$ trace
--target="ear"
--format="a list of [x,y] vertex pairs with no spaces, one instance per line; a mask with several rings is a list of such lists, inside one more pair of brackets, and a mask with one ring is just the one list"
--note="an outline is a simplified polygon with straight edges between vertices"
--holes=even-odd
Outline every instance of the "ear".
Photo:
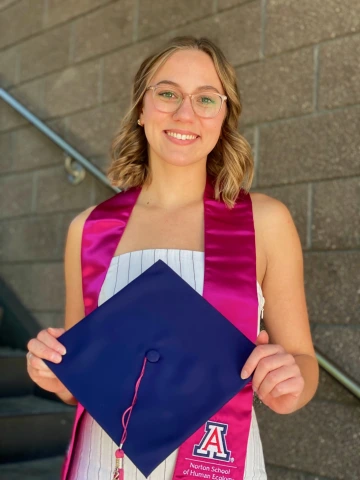
[[139,110],[139,115],[138,117],[142,125],[144,124],[143,117],[143,109],[141,108],[140,112]]

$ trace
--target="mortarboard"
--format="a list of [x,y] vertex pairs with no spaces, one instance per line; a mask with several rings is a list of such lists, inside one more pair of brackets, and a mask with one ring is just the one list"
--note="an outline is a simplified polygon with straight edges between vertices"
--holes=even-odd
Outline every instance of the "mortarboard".
[[124,440],[124,413],[128,411],[124,452],[146,477],[167,457],[245,386],[250,379],[241,380],[240,371],[255,345],[228,320],[165,263],[160,260],[57,339],[65,346],[67,352],[60,364],[44,361],[48,366],[107,433],[117,445]]

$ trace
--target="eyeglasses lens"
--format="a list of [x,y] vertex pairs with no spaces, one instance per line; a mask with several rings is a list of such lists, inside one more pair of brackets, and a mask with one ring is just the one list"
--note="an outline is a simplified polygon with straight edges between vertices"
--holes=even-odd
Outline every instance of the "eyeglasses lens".
[[[219,113],[222,102],[222,98],[215,93],[209,92],[201,93],[192,96],[191,100],[194,111],[199,117],[210,118],[214,117]],[[170,89],[162,87],[157,87],[154,91],[154,106],[160,111],[169,113],[174,112],[177,110],[182,102],[182,93],[175,89]]]

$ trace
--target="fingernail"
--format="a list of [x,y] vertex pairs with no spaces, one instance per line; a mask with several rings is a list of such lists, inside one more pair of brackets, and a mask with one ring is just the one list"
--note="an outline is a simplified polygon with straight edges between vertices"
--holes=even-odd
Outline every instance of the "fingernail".
[[241,373],[241,377],[242,379],[246,379],[249,375],[247,371],[246,370],[242,370]]
[[257,388],[253,385],[253,390],[256,394],[257,391]]
[[66,354],[66,350],[65,347],[62,346],[57,348],[57,352],[61,354],[61,355],[65,355]]

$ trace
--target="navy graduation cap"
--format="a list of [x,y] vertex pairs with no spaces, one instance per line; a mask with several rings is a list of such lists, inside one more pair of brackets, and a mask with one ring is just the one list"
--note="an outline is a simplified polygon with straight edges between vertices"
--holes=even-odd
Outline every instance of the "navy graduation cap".
[[123,448],[118,450],[119,467],[124,452],[144,475],[148,476],[151,472],[215,413],[242,389],[250,379],[241,380],[240,371],[255,345],[167,265],[160,260],[60,337],[59,341],[65,346],[67,352],[60,364],[44,361],[49,367],[115,442]]

